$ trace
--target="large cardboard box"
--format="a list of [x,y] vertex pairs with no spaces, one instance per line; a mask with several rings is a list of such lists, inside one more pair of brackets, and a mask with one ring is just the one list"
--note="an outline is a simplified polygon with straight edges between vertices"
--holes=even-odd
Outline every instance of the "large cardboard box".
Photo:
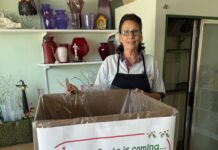
[[113,89],[108,90],[91,90],[73,95],[67,96],[64,94],[54,94],[42,95],[39,101],[34,122],[33,121],[34,148],[41,150],[120,150],[159,150],[163,149],[168,150],[173,150],[175,126],[177,110],[169,106],[147,96],[143,94],[129,90]]

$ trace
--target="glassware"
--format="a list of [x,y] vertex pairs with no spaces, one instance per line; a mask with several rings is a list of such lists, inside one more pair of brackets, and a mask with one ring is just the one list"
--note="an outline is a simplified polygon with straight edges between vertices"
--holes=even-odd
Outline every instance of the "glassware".
[[98,0],[98,15],[102,15],[106,16],[107,20],[107,29],[111,29],[111,12],[109,0]]
[[[85,38],[83,37],[76,37],[78,38],[74,38],[72,42],[72,46],[71,49],[74,56],[78,56],[78,61],[83,61],[83,57],[89,52],[89,47],[87,42]],[[75,47],[76,45],[77,47],[77,48]]]
[[94,27],[94,25],[95,17],[93,13],[90,13],[86,12],[88,13],[83,13],[81,16],[82,24],[82,28],[85,29],[93,29]]
[[53,39],[55,38],[52,36],[47,36],[45,37],[44,37],[42,45],[43,49],[44,59],[44,63],[47,64],[54,63],[56,59],[55,56],[55,54],[57,46]]
[[109,48],[108,43],[104,42],[106,43],[100,43],[100,45],[98,49],[99,55],[100,55],[102,60],[104,60],[109,54]]
[[80,29],[81,27],[81,12],[83,8],[84,4],[84,1],[82,0],[69,0],[67,3],[68,6],[70,10],[71,14],[72,24],[72,28],[75,29]]
[[55,23],[55,28],[60,29],[67,29],[68,27],[68,19],[69,21],[67,14],[66,15],[65,10],[55,10],[56,13],[54,17]]
[[41,4],[41,11],[40,9],[42,21],[41,20],[42,24],[41,22],[42,26],[42,28],[49,29],[53,29],[55,28],[55,24],[54,20],[53,11],[50,7],[50,4]]
[[80,29],[81,28],[80,21],[80,13],[74,12],[72,13],[71,14],[72,23],[71,21],[72,25],[72,28],[75,29]]

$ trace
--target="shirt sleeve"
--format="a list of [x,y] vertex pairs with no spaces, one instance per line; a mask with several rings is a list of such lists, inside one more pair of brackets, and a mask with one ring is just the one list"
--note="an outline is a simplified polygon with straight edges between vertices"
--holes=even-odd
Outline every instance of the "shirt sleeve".
[[104,61],[103,62],[100,67],[97,74],[96,79],[94,84],[97,85],[106,85],[107,81],[107,79],[108,69],[106,60]]

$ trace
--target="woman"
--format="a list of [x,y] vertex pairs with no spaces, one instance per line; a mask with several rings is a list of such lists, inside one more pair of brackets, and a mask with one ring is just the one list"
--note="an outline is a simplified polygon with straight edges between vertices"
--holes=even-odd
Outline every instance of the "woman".
[[165,95],[165,90],[163,82],[158,70],[157,65],[153,57],[149,55],[144,54],[144,49],[142,41],[143,37],[142,36],[142,26],[141,19],[137,15],[133,14],[127,14],[122,17],[119,26],[119,40],[121,44],[117,49],[117,54],[112,55],[108,56],[102,64],[98,72],[97,77],[95,81],[95,85],[110,85],[121,88],[126,89],[134,89],[158,100]]

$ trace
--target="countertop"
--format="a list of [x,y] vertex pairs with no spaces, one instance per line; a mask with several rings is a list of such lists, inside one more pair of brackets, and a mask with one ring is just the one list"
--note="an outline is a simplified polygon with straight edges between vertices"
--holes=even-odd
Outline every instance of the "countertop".
[[0,148],[0,150],[34,150],[33,145],[33,143],[28,143],[26,144],[22,144],[16,145],[5,147]]

